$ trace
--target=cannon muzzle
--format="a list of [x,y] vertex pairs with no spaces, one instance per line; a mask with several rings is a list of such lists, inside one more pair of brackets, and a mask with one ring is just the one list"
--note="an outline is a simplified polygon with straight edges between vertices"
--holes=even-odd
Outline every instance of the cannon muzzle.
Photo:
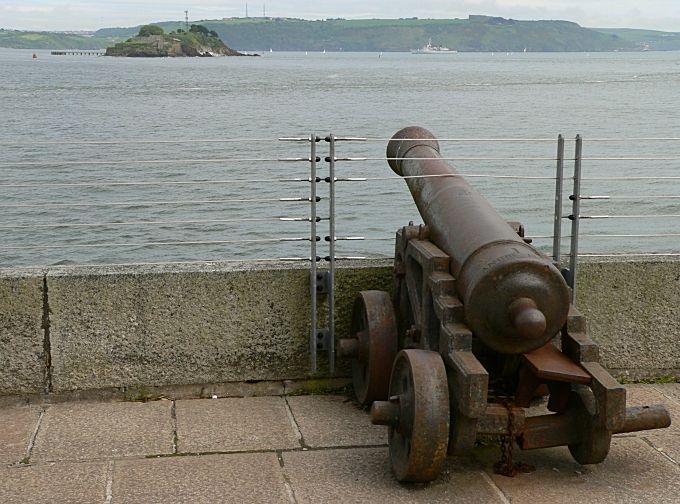
[[396,133],[387,145],[388,163],[395,173],[404,177],[423,220],[428,225],[430,240],[451,257],[450,272],[456,279],[456,288],[465,308],[466,321],[476,335],[490,348],[501,353],[512,354],[525,353],[542,346],[558,333],[566,320],[570,302],[568,287],[562,275],[549,259],[524,242],[483,196],[473,189],[457,171],[441,158],[439,145],[432,133],[421,127],[407,127]]

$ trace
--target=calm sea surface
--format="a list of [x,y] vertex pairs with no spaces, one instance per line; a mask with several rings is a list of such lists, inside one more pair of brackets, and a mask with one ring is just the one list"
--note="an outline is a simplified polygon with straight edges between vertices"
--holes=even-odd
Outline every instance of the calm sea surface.
[[[284,180],[309,176],[309,163],[276,161],[281,158],[309,156],[309,143],[279,142],[278,137],[306,137],[311,133],[370,138],[365,142],[338,142],[336,156],[369,159],[338,162],[337,176],[380,179],[337,183],[337,236],[364,236],[372,240],[338,242],[339,255],[392,256],[394,229],[419,218],[403,180],[387,180],[392,174],[383,158],[387,138],[406,125],[422,125],[443,139],[519,139],[514,141],[441,141],[442,153],[462,172],[476,176],[469,179],[508,219],[524,221],[530,236],[549,236],[552,232],[556,138],[561,132],[567,139],[566,158],[573,158],[575,134],[584,136],[583,194],[612,196],[609,200],[584,201],[581,215],[610,215],[609,219],[583,220],[581,252],[679,252],[680,236],[643,237],[618,235],[680,234],[680,200],[658,196],[680,196],[680,179],[654,177],[680,177],[680,141],[633,140],[637,138],[680,137],[680,53],[468,54],[437,56],[384,53],[268,53],[258,58],[134,59],[51,55],[47,52],[0,49],[0,207],[0,266],[247,259],[309,256],[309,242],[276,240],[308,237],[309,223],[278,220],[309,217],[309,204],[278,198],[307,198],[310,183]],[[551,240],[539,238],[534,243],[549,251]],[[322,158],[328,154],[327,143],[316,144]],[[545,178],[489,178],[478,174]],[[318,215],[329,215],[324,197]],[[325,221],[320,223],[320,236],[328,234]],[[327,165],[322,161],[318,171],[326,177]],[[320,195],[327,194],[327,184],[320,184]]]

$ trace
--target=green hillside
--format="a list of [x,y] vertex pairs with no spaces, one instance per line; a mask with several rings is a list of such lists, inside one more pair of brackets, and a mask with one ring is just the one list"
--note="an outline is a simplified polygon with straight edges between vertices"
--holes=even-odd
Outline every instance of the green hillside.
[[[322,51],[407,51],[424,46],[431,37],[433,43],[461,51],[530,51],[592,51],[635,50],[635,44],[618,36],[580,27],[575,23],[564,21],[521,21],[485,16],[470,16],[469,19],[381,19],[359,20],[331,19],[314,21],[286,18],[230,18],[222,20],[204,20],[199,23],[217,32],[227,45],[244,50]],[[98,30],[96,36],[131,36],[139,27],[127,29],[117,28]],[[168,31],[181,26],[179,22],[157,23]]]
[[0,47],[5,47],[21,49],[103,49],[121,39],[120,38],[104,37],[88,37],[80,35],[46,32],[32,32],[0,29]]
[[596,28],[595,30],[608,35],[615,35],[634,44],[638,50],[656,50],[660,51],[669,50],[680,50],[680,32],[667,32],[650,30],[634,29],[606,29]]
[[[595,51],[680,50],[680,33],[630,29],[589,29],[567,21],[520,21],[496,17],[471,15],[468,19],[379,19],[357,20],[331,19],[314,21],[289,18],[229,18],[221,20],[204,20],[199,23],[216,32],[228,46],[242,50],[313,51],[407,51],[424,46],[431,37],[434,45],[443,45],[459,51],[529,51]],[[30,32],[0,29],[0,47],[66,49],[101,49],[134,36],[141,26],[99,29],[92,37],[48,32]],[[186,28],[185,23],[178,21],[155,23],[168,32]]]

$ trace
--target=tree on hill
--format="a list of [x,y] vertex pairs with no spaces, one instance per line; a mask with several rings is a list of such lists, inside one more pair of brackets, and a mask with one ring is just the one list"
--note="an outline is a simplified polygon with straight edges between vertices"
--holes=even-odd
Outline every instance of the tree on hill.
[[[213,30],[209,30],[205,26],[192,24],[190,28],[189,32],[198,36],[211,37],[220,40],[220,36],[217,32]],[[178,34],[179,32],[181,30],[178,30]]]
[[190,32],[195,33],[201,33],[205,35],[209,35],[209,30],[205,27],[201,25],[196,25],[192,24],[190,28]]
[[155,25],[148,24],[150,25],[145,25],[140,28],[138,35],[140,37],[147,37],[153,35],[163,35],[164,31],[162,27]]

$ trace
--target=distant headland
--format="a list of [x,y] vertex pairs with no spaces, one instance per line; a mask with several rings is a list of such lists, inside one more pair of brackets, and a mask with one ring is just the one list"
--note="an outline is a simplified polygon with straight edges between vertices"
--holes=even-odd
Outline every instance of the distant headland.
[[145,25],[140,28],[137,35],[106,49],[105,56],[140,57],[202,57],[225,56],[246,56],[244,54],[226,46],[215,31],[209,30],[204,26],[192,24],[189,30],[177,29],[167,34],[162,27],[155,25]]
[[[448,47],[459,52],[527,52],[658,51],[680,50],[680,32],[628,29],[586,28],[570,21],[550,20],[518,20],[471,14],[467,19],[427,19],[411,18],[389,19],[343,19],[307,20],[292,18],[264,17],[245,17],[197,21],[196,25],[216,34],[227,46],[243,51],[343,51],[406,52],[422,47],[431,39],[433,44]],[[133,44],[141,26],[134,27],[105,28],[92,32],[76,34],[72,33],[31,32],[0,29],[0,47],[36,49],[102,49],[132,37],[129,43]],[[161,51],[171,48],[176,39],[181,41],[191,33],[186,20],[154,23],[165,31]],[[195,47],[211,47],[195,41]]]

